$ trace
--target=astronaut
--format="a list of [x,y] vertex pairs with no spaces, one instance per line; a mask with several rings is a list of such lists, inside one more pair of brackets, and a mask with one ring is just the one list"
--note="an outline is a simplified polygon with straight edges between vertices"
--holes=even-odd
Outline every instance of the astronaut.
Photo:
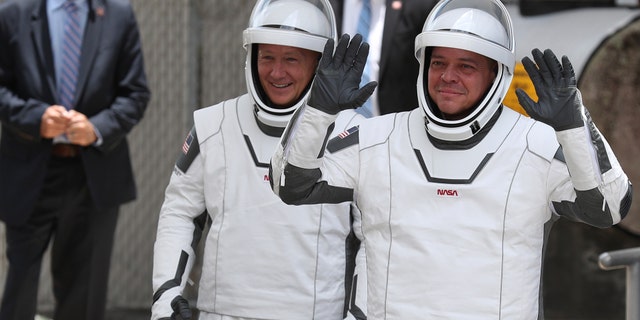
[[[336,40],[335,19],[329,1],[281,0],[259,0],[255,6],[243,36],[246,53],[246,82],[249,93],[194,112],[194,126],[182,145],[182,153],[175,165],[160,212],[154,250],[152,319],[192,319],[191,308],[183,294],[196,258],[196,246],[207,227],[197,301],[199,319],[343,319],[345,292],[348,252],[346,245],[351,230],[350,203],[326,204],[299,207],[286,205],[272,191],[269,185],[268,164],[286,125],[296,109],[305,101],[327,38]],[[337,125],[343,129],[354,125],[361,117],[351,110],[342,114]]]
[[582,102],[571,63],[565,56],[559,61],[551,50],[532,50],[533,60],[525,56],[523,63],[534,84],[539,100],[535,102],[521,90],[516,93],[530,118],[502,106],[502,100],[511,82],[515,61],[514,35],[508,12],[499,0],[443,0],[432,10],[415,42],[415,53],[421,67],[417,81],[420,109],[368,119],[330,140],[324,154],[327,131],[339,111],[356,106],[370,95],[377,83],[370,83],[359,88],[359,81],[369,47],[359,36],[340,38],[332,57],[333,44],[327,43],[307,104],[298,110],[271,162],[273,189],[284,201],[293,204],[355,202],[361,214],[360,233],[366,252],[366,279],[367,319],[536,319],[542,311],[539,300],[544,242],[549,226],[561,217],[603,228],[616,224],[628,213],[633,188],[609,145],[591,120]]

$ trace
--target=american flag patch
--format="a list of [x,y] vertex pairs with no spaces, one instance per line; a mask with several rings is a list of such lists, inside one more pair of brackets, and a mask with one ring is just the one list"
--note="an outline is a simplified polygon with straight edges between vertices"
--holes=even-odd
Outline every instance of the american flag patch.
[[347,137],[353,133],[354,132],[358,130],[358,127],[353,127],[349,129],[344,131],[337,135],[337,136],[339,139],[343,139]]
[[185,154],[187,154],[191,145],[191,144],[193,141],[193,136],[191,132],[190,132],[186,138],[182,146],[182,152]]
[[326,148],[329,152],[333,153],[356,144],[359,142],[359,126],[355,126],[344,131],[337,135],[329,141]]

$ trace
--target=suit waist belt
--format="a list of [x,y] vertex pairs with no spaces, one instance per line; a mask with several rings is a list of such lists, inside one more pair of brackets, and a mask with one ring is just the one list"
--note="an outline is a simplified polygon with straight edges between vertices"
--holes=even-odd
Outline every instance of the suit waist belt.
[[75,145],[60,143],[56,144],[54,144],[52,150],[52,155],[56,157],[63,158],[69,158],[76,157],[80,154],[80,150],[79,146]]

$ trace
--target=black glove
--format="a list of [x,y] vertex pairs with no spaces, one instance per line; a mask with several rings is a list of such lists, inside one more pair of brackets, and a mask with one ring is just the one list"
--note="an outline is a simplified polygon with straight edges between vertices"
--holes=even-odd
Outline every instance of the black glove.
[[362,41],[362,35],[356,34],[349,44],[349,35],[345,34],[340,38],[333,56],[334,41],[330,38],[326,44],[322,55],[311,91],[308,105],[329,114],[336,114],[343,110],[356,108],[363,104],[371,95],[377,86],[377,82],[373,81],[360,88],[359,87],[369,50],[369,44]]
[[532,81],[538,96],[538,102],[533,101],[522,89],[518,88],[516,94],[520,103],[526,112],[534,119],[545,123],[553,127],[556,131],[560,131],[580,127],[584,124],[582,116],[582,102],[573,67],[568,58],[563,56],[561,65],[556,56],[550,49],[546,49],[543,54],[539,49],[533,49],[532,53],[535,64],[527,56],[522,59],[523,64]]
[[183,296],[178,295],[171,301],[171,306],[174,312],[171,317],[171,320],[190,320],[192,317],[192,313],[187,300],[182,297]]

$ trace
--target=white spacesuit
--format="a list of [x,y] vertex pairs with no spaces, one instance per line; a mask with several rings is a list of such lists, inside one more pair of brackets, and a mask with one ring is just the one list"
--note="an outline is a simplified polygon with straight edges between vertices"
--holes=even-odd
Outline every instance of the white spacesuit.
[[[249,94],[194,112],[194,126],[182,146],[183,153],[177,162],[169,183],[159,218],[154,254],[152,319],[174,319],[180,308],[189,308],[182,296],[195,260],[195,250],[206,223],[210,224],[205,244],[197,303],[200,319],[238,318],[267,319],[342,319],[345,294],[345,274],[347,266],[347,238],[351,230],[349,203],[305,206],[296,207],[284,204],[271,190],[269,183],[268,164],[287,122],[308,93],[308,88],[296,104],[286,109],[272,107],[257,77],[256,64],[257,43],[290,46],[321,52],[327,39],[337,37],[332,8],[326,1],[274,0],[257,2],[248,27],[244,33],[244,44],[247,51],[246,78]],[[352,111],[343,113],[337,126],[346,128],[362,117]]]
[[[541,104],[546,103],[545,93],[567,92],[574,99],[565,106],[552,106],[570,112],[546,118],[533,108],[534,102],[521,97],[532,119],[502,106],[501,102],[511,81],[515,60],[511,22],[504,6],[497,0],[443,0],[434,8],[416,42],[416,55],[421,64],[418,86],[421,109],[369,119],[329,141],[323,158],[316,157],[324,147],[327,128],[336,118],[332,109],[340,110],[350,84],[359,87],[349,67],[359,69],[366,56],[347,57],[340,67],[342,57],[354,54],[350,47],[359,45],[355,36],[346,50],[339,41],[333,62],[322,62],[308,105],[299,109],[271,162],[274,190],[286,202],[294,204],[354,201],[361,213],[360,235],[366,248],[367,319],[534,319],[538,318],[542,256],[547,227],[560,216],[600,227],[607,227],[619,222],[630,208],[631,186],[608,144],[592,122],[580,100],[570,63],[563,58],[564,66],[543,64],[556,58],[550,51],[533,53],[543,76],[565,85],[566,91],[555,91],[546,87],[542,80],[535,81]],[[458,120],[445,119],[427,93],[426,75],[432,47],[446,47],[476,52],[497,62],[496,78],[473,112]],[[347,70],[340,85],[332,71]],[[325,82],[335,83],[338,89],[331,92]],[[529,59],[527,72],[536,67]]]

